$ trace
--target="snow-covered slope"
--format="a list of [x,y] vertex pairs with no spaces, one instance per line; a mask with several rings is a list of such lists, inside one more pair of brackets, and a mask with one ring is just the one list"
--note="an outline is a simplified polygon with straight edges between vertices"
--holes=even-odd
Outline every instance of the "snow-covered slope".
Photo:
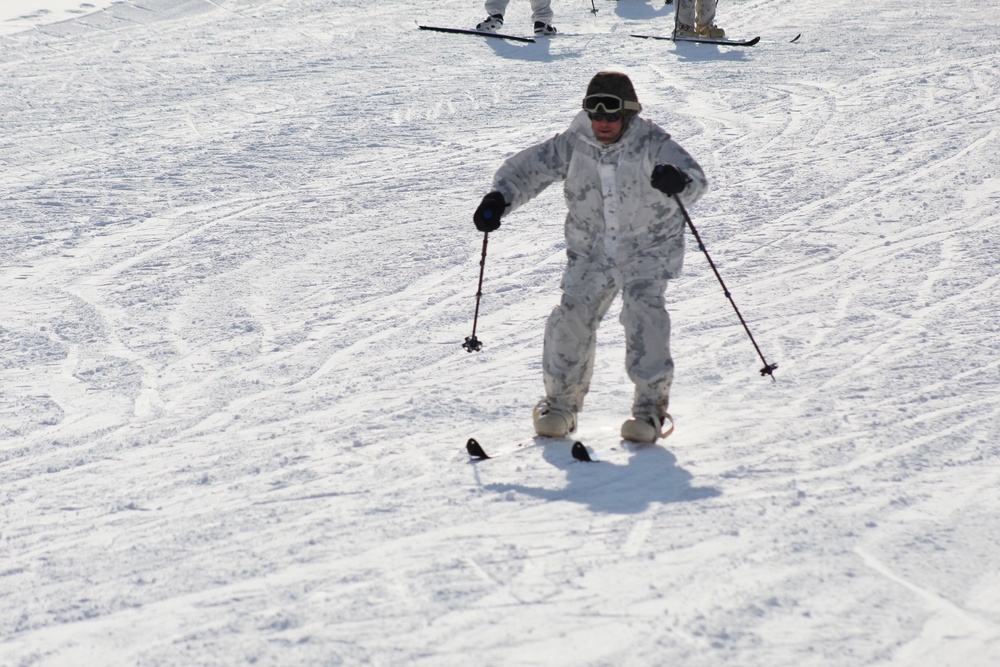
[[[485,16],[477,2],[446,0],[430,4],[336,0],[132,0],[0,40],[0,665],[382,665],[989,666],[1000,664],[1000,325],[995,300],[1000,242],[1000,20],[989,2],[723,0],[717,20],[734,36],[762,35],[759,46],[741,50],[632,39],[670,31],[672,8],[636,0],[554,3],[562,36],[529,45],[419,31],[417,23],[469,27]],[[470,435],[497,452],[531,440],[530,410],[542,392],[539,366],[543,321],[556,301],[563,257],[561,192],[553,187],[490,237],[477,355],[459,347],[471,330],[481,242],[470,217],[503,157],[566,128],[593,73],[603,68],[629,72],[650,118],[667,128],[704,166],[713,188],[691,214],[766,357],[779,363],[776,383],[758,375],[760,361],[696,245],[690,242],[685,275],[668,288],[678,369],[671,404],[678,430],[662,446],[624,452],[615,435],[631,404],[616,309],[601,329],[596,375],[578,434],[605,463],[575,463],[564,446],[534,446],[474,465],[462,450]],[[529,33],[529,3],[511,3],[506,29]]]
[[83,0],[4,0],[0,5],[0,35],[8,35],[80,17],[110,7],[115,4],[114,0],[97,0],[90,2]]

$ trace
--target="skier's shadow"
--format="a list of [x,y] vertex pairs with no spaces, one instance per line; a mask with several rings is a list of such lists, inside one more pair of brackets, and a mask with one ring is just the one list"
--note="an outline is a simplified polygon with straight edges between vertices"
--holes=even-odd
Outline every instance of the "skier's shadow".
[[[623,19],[636,20],[648,20],[660,18],[665,19],[670,19],[670,26],[671,30],[673,26],[673,18],[675,14],[675,8],[672,3],[668,5],[662,4],[658,4],[654,1],[653,3],[641,2],[624,2],[616,3],[614,10],[614,14]],[[658,23],[656,27],[662,27]]]
[[710,60],[723,61],[747,61],[747,56],[742,48],[735,48],[709,44],[700,44],[680,42],[675,42],[674,47],[675,57],[681,61],[697,62]]
[[511,60],[546,62],[578,57],[578,54],[563,54],[556,56],[551,54],[549,37],[539,37],[534,44],[515,43],[496,38],[485,38],[496,55]]
[[653,503],[668,503],[691,502],[719,496],[721,492],[717,488],[691,486],[693,475],[677,465],[677,458],[664,447],[649,445],[630,449],[626,466],[608,462],[578,462],[569,457],[569,445],[564,442],[545,444],[543,458],[554,466],[564,470],[567,476],[566,486],[559,489],[549,489],[516,484],[488,484],[483,488],[502,493],[511,491],[550,501],[567,501],[585,504],[594,512],[618,514],[634,514],[644,511]]

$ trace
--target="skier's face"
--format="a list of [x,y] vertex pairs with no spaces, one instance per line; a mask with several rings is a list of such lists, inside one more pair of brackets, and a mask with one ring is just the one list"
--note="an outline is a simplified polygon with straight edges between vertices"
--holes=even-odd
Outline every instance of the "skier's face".
[[620,114],[605,114],[595,113],[590,115],[594,137],[603,144],[613,144],[620,138],[623,128],[623,120]]

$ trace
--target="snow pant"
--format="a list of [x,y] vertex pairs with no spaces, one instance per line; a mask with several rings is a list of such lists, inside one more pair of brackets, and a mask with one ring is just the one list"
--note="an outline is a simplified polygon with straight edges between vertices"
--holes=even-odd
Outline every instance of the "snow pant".
[[[551,7],[551,0],[531,0],[532,14],[532,20],[547,23],[551,23],[554,13]],[[486,12],[491,16],[495,14],[499,14],[504,15],[510,0],[486,0],[485,5]]]
[[717,0],[677,0],[677,22],[689,26],[713,24],[716,15]]
[[613,276],[603,269],[587,269],[570,262],[563,279],[561,302],[552,312],[547,322],[543,352],[543,374],[547,400],[551,406],[574,413],[580,412],[593,374],[598,326],[620,290],[623,301],[620,321],[626,333],[626,372],[635,385],[633,414],[648,413],[663,417],[666,413],[674,366],[669,350],[670,318],[665,306],[666,279],[636,279],[619,286]]

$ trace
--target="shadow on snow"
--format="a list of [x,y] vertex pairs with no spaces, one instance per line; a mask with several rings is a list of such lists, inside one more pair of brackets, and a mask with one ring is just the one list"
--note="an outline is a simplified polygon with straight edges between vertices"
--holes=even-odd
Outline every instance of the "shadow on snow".
[[677,465],[677,459],[671,452],[661,446],[645,446],[631,451],[626,465],[618,465],[608,461],[582,462],[569,459],[569,448],[565,442],[545,444],[542,457],[552,465],[566,471],[566,485],[558,489],[549,489],[516,484],[497,483],[483,485],[485,489],[502,493],[511,491],[550,501],[568,501],[586,505],[594,512],[621,514],[634,514],[644,511],[653,503],[665,504],[696,501],[719,496],[721,492],[716,488],[691,486],[692,474]]

